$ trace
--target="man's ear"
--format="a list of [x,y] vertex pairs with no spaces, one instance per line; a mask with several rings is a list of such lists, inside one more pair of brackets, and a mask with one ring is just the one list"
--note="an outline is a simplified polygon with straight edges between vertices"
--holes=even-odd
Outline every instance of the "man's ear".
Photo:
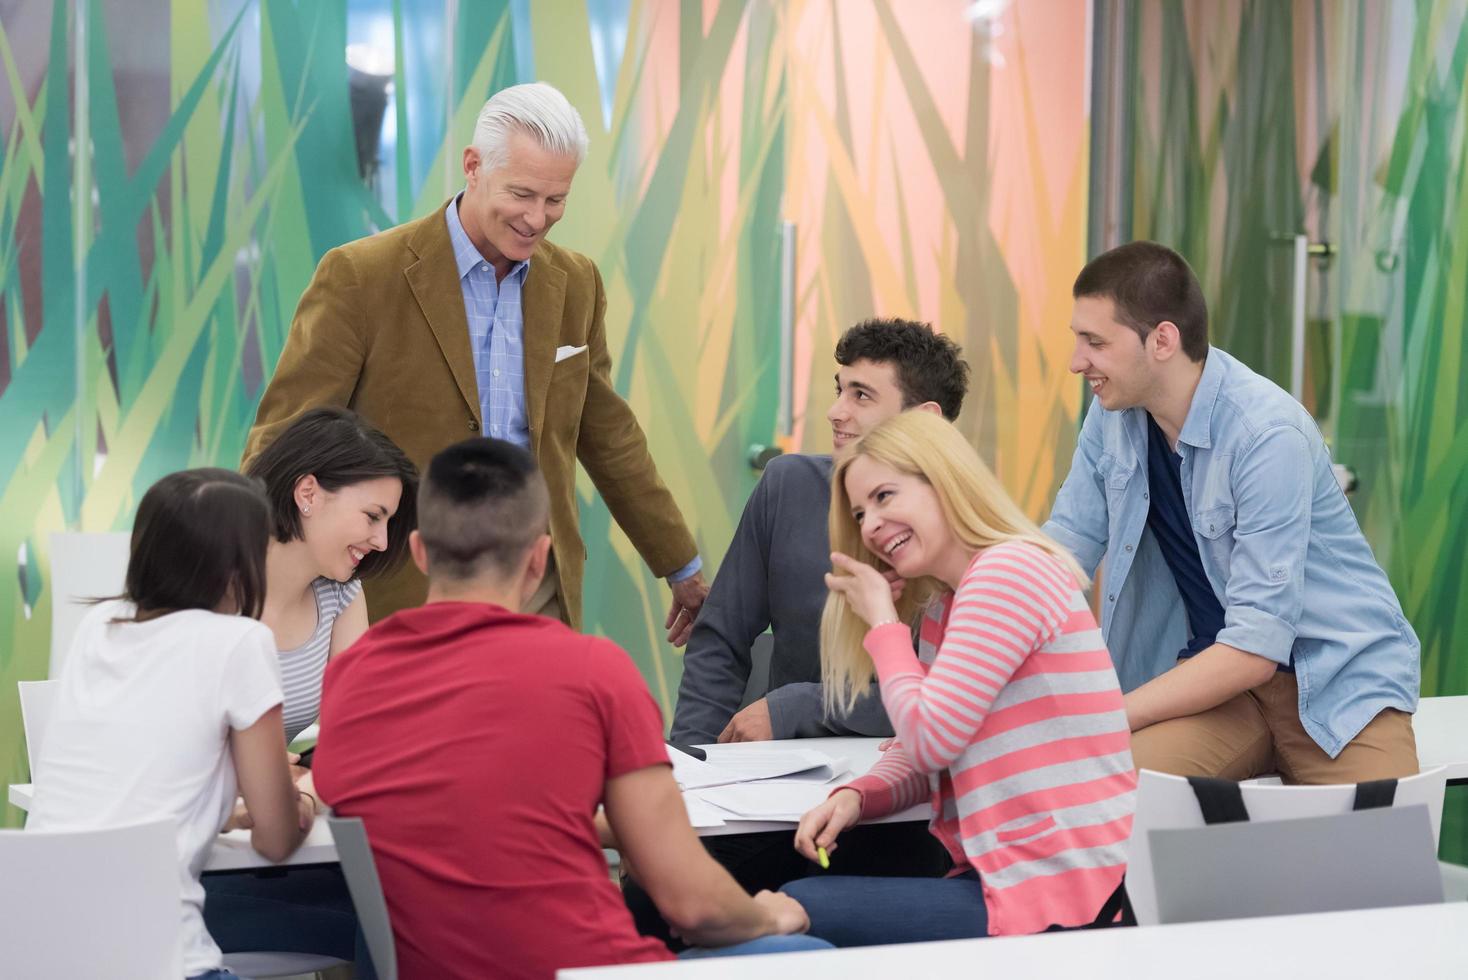
[[926,401],[914,406],[909,410],[922,411],[942,416],[943,412],[939,404],[933,401]]
[[428,558],[427,551],[419,531],[415,528],[410,534],[408,541],[410,554],[414,564],[425,576],[428,572]]
[[523,609],[524,604],[532,597],[541,584],[546,573],[551,543],[550,534],[543,534],[530,545],[522,578],[520,601],[524,612],[534,613],[535,610]]
[[1179,329],[1173,321],[1165,320],[1158,323],[1151,336],[1153,343],[1155,355],[1158,360],[1169,360],[1181,352],[1181,338]]

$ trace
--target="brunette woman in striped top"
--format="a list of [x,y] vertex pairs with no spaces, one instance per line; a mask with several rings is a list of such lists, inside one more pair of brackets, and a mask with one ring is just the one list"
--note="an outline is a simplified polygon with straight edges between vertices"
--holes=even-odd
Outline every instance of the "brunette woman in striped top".
[[[872,771],[841,788],[802,819],[794,844],[813,860],[819,846],[831,851],[845,827],[929,800],[935,808],[930,830],[948,848],[956,867],[946,879],[816,877],[785,886],[810,913],[811,934],[845,946],[1030,933],[1089,922],[1120,882],[1132,820],[1136,782],[1122,694],[1107,650],[1081,592],[1084,578],[1073,559],[1026,518],[953,425],[928,413],[903,413],[867,434],[835,468],[830,523],[834,572],[822,624],[822,659],[827,697],[838,707],[866,689],[874,673],[898,738]],[[930,668],[921,662],[881,569],[890,565],[906,579],[901,606],[927,601],[920,646],[937,645]]]
[[[363,581],[392,570],[406,558],[408,537],[416,525],[417,468],[388,437],[351,410],[328,406],[305,411],[247,464],[244,472],[262,483],[272,511],[272,532],[265,564],[266,590],[261,620],[274,634],[282,688],[284,736],[289,743],[318,718],[324,673],[329,659],[355,642],[369,627]],[[339,868],[295,868],[282,875],[261,878],[249,873],[206,876],[205,923],[224,952],[285,951],[322,954],[350,960],[358,954],[357,920]],[[320,807],[310,771],[292,766],[295,786]],[[241,808],[231,822],[248,827],[252,818]]]

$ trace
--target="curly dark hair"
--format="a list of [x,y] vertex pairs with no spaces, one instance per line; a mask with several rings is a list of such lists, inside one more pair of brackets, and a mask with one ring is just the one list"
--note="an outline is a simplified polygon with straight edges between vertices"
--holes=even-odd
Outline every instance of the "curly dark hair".
[[962,349],[949,338],[937,332],[927,323],[897,318],[875,319],[860,322],[846,331],[836,345],[835,358],[839,365],[848,366],[859,360],[893,364],[906,409],[930,401],[935,402],[949,421],[957,420],[968,386],[969,365],[962,359]]

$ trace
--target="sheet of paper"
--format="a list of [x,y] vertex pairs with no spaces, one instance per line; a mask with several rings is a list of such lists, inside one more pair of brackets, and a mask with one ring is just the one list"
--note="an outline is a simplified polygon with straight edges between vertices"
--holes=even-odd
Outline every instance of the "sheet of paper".
[[820,784],[805,782],[766,782],[762,783],[742,783],[704,789],[684,796],[694,796],[727,812],[735,819],[796,822],[809,810],[823,802],[829,794],[829,787]]
[[670,746],[668,752],[676,783],[685,791],[729,784],[776,778],[798,778],[819,783],[829,782],[846,770],[846,760],[834,759],[822,752],[801,749],[769,751],[735,745],[708,747],[709,761],[699,760]]
[[771,748],[769,743],[750,742],[746,743],[731,743],[706,747],[707,764],[736,776],[736,783],[782,777],[827,768],[826,780],[837,775],[838,764],[845,763],[817,750],[790,748]]
[[737,774],[727,771],[668,746],[668,755],[673,768],[673,775],[680,788],[684,791],[737,782],[739,778]]
[[683,799],[692,827],[696,829],[720,827],[725,825],[725,812],[701,799],[696,793],[685,793]]

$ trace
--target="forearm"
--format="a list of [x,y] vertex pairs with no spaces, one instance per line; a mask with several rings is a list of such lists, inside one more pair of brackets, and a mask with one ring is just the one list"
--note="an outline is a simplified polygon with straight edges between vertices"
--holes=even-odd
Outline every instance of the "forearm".
[[[739,708],[751,670],[748,642],[740,644],[737,635],[742,633],[723,608],[713,606],[712,594],[694,627],[685,656],[677,703],[669,736],[672,741],[690,744],[714,743]],[[719,589],[721,582],[716,580],[715,589]]]
[[[913,649],[910,634],[902,624],[887,624],[870,630],[863,644],[872,657],[879,680],[881,700],[885,706],[896,736],[905,748],[913,769],[925,773],[944,769],[968,743],[972,731],[955,731],[953,711],[955,696],[952,688],[938,689],[934,674],[925,675]],[[973,703],[964,703],[965,719],[975,731],[988,709],[988,702],[973,699]]]
[[1126,695],[1125,700],[1129,726],[1134,731],[1164,721],[1206,711],[1268,681],[1278,668],[1272,660],[1220,643],[1216,643]]
[[861,816],[863,820],[877,819],[919,804],[931,797],[929,780],[913,768],[904,748],[898,742],[890,747],[868,773],[841,788],[855,790],[861,796]]
[[825,712],[822,684],[815,682],[804,682],[786,685],[771,691],[767,695],[774,738],[780,739],[836,736],[891,737],[893,730],[876,685],[848,712],[828,716]]
[[777,927],[771,916],[745,892],[729,874],[710,857],[705,857],[706,862],[713,867],[709,873],[695,876],[702,879],[701,887],[706,889],[704,906],[706,910],[699,919],[686,921],[682,926],[672,923],[686,943],[696,946],[720,947],[748,941],[776,933]]

